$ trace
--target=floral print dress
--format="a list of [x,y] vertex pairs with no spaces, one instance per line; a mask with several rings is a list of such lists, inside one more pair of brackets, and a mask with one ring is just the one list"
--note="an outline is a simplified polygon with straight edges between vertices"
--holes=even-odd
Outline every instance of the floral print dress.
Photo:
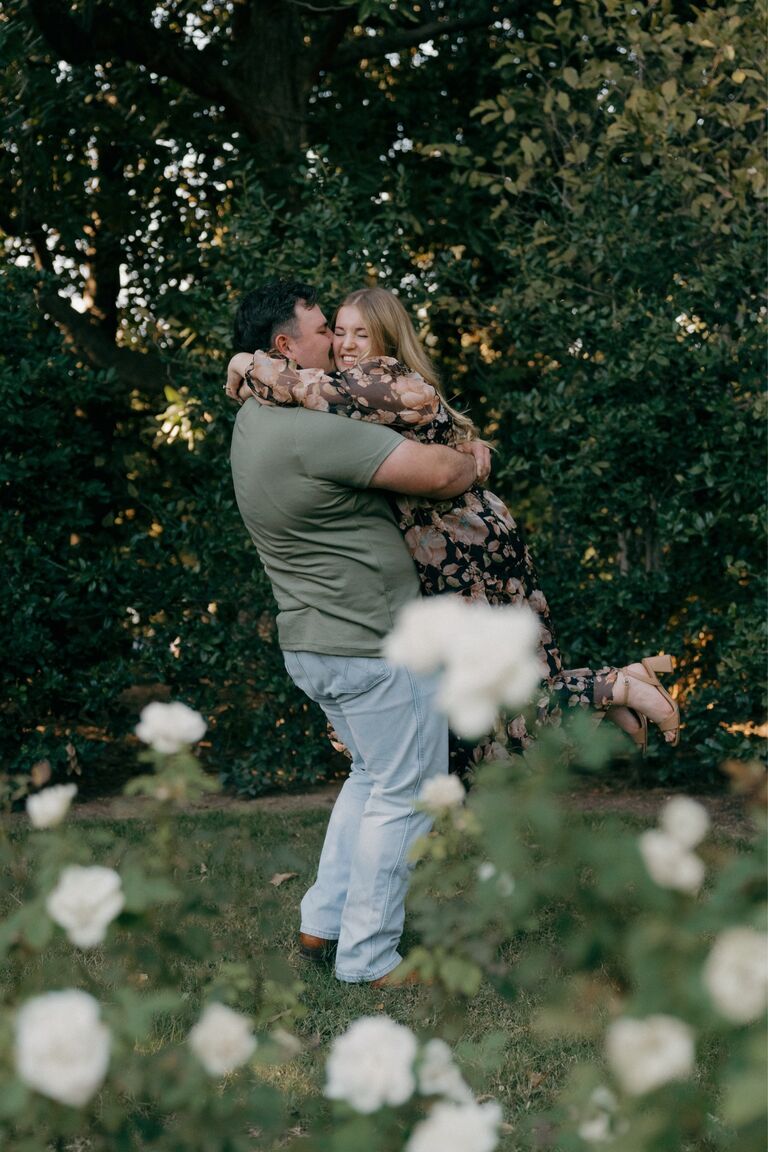
[[[616,668],[564,670],[546,598],[540,587],[533,561],[514,518],[498,496],[477,484],[462,494],[445,500],[389,494],[397,522],[418,572],[424,596],[452,593],[497,605],[525,604],[537,614],[540,622],[540,657],[550,671],[537,705],[537,723],[557,723],[565,710],[583,706],[603,713],[610,705]],[[389,357],[373,358],[345,371],[324,372],[317,369],[299,369],[287,360],[257,352],[245,379],[259,402],[281,406],[299,405],[338,416],[383,424],[416,441],[453,446],[464,438],[434,387],[402,364]],[[484,759],[523,751],[532,741],[523,716],[518,716],[474,746],[451,736],[451,767],[466,779]]]

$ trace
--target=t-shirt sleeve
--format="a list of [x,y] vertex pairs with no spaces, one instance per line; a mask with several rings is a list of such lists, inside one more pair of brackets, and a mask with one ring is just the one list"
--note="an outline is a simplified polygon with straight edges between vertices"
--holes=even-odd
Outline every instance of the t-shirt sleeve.
[[343,418],[332,414],[309,412],[299,409],[297,415],[296,432],[296,450],[308,475],[356,488],[366,488],[380,465],[404,439],[400,434],[386,427],[352,418]]

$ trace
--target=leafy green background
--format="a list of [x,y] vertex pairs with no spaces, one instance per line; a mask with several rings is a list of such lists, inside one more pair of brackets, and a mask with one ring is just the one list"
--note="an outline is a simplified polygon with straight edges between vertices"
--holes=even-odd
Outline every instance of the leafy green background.
[[233,414],[220,393],[234,310],[241,293],[274,273],[305,277],[318,284],[327,310],[351,287],[376,282],[400,291],[443,371],[447,393],[468,408],[497,446],[494,483],[527,531],[570,666],[623,662],[663,649],[677,654],[686,725],[679,750],[656,749],[641,771],[646,781],[715,785],[723,759],[754,756],[763,711],[765,398],[762,390],[764,202],[759,14],[751,3],[699,5],[588,0],[573,3],[340,4],[325,12],[294,4],[138,5],[75,2],[65,15],[52,0],[9,0],[0,28],[2,91],[0,363],[2,544],[8,602],[0,734],[4,766],[25,772],[41,756],[96,790],[112,789],[129,769],[125,738],[149,698],[182,698],[210,718],[207,764],[244,792],[322,779],[338,767],[324,740],[322,719],[287,681],[276,643],[271,595],[234,505],[226,458]]

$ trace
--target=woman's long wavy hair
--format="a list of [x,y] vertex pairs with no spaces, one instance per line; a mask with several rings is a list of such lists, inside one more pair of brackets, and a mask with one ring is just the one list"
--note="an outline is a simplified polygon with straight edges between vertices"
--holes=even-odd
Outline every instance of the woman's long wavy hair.
[[461,439],[477,439],[478,431],[472,420],[449,404],[442,389],[436,368],[419,340],[411,320],[404,306],[397,296],[382,288],[374,287],[360,289],[351,293],[344,299],[339,307],[354,306],[358,308],[367,326],[372,348],[381,354],[395,358],[412,370],[417,372],[439,392],[446,410],[450,413]]

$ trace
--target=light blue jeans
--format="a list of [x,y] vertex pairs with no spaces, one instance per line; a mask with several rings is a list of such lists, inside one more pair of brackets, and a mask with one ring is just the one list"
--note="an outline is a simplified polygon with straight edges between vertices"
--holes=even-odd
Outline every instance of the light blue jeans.
[[431,827],[431,818],[414,807],[425,780],[448,772],[448,723],[435,707],[436,683],[434,677],[420,677],[378,658],[337,656],[287,651],[283,654],[289,675],[302,690],[321,707],[352,755],[352,767],[333,809],[322,850],[316,882],[304,896],[301,906],[301,931],[329,940],[337,940],[336,975],[343,982],[356,983],[377,979],[393,970],[402,959],[397,950],[404,922],[404,903],[411,867],[408,862],[409,848]]

